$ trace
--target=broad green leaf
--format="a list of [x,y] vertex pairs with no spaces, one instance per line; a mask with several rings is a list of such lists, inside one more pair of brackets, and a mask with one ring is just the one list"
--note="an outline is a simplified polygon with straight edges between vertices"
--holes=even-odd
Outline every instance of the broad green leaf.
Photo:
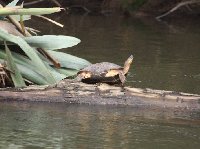
[[42,49],[52,50],[66,48],[74,46],[78,44],[79,42],[80,44],[80,39],[73,37],[69,36],[55,35],[45,35],[41,36],[36,36],[26,37],[24,38],[26,42],[30,44],[31,46],[35,47],[44,48]]
[[61,52],[53,51],[49,51],[47,52],[60,62],[62,68],[63,67],[73,69],[79,70],[86,67],[86,66],[90,65],[90,61],[89,63],[88,61],[81,58],[79,58],[75,56]]
[[[64,74],[66,79],[66,77],[67,77],[76,75],[79,70],[67,68],[55,68],[53,65],[52,68],[61,74]],[[46,58],[42,55],[43,54],[38,53],[39,57],[48,65],[52,65],[52,63]]]
[[14,0],[7,5],[5,6],[7,7],[11,7],[16,6],[19,0]]
[[3,60],[6,58],[6,54],[5,54],[4,50],[0,50],[0,59],[4,59]]
[[42,74],[49,84],[53,84],[57,82],[56,81],[55,79],[50,72],[43,62],[39,57],[33,48],[32,48],[20,37],[9,34],[5,31],[1,29],[0,30],[0,38],[2,38],[4,40],[12,42],[18,45],[26,54],[31,60],[33,63],[37,68],[41,74]]
[[15,73],[10,73],[11,77],[15,87],[24,87],[26,86],[24,81],[14,61],[11,53],[9,49],[6,44],[6,42],[4,43],[5,45],[5,49],[7,57],[6,59],[7,61],[7,66],[9,69],[10,70],[13,72]]

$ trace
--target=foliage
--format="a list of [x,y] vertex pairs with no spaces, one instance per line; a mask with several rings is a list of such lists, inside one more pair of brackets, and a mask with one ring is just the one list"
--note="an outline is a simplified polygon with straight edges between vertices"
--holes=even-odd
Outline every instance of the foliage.
[[5,43],[5,49],[7,57],[6,58],[8,69],[13,73],[10,73],[12,79],[15,86],[18,87],[24,87],[25,85],[25,83],[22,77],[20,72],[19,71],[19,70],[16,65],[13,58],[9,48],[8,47],[5,41],[4,45]]
[[143,6],[143,3],[144,5],[147,0],[121,0],[122,5],[123,9],[130,11],[134,11],[138,9],[142,6]]
[[[31,15],[35,15],[48,14],[60,11],[62,8],[33,8],[25,9],[21,6],[15,6],[19,0],[14,0],[5,7],[0,9],[0,14],[1,18],[0,23],[0,43],[5,46],[5,50],[3,47],[0,47],[0,62],[6,62],[6,69],[10,70],[10,74],[14,87],[22,87],[26,86],[27,82],[41,85],[52,84],[56,83],[61,80],[69,76],[75,75],[79,69],[81,69],[90,64],[89,62],[85,60],[72,55],[61,52],[55,51],[59,49],[71,47],[76,45],[81,41],[74,37],[69,36],[57,35],[53,35],[33,36],[26,30],[23,24],[23,17],[27,20],[31,18]],[[17,51],[20,46],[21,51]],[[18,29],[16,31],[15,25]],[[13,44],[14,45],[14,51],[13,48]],[[11,51],[10,47],[11,45]]]

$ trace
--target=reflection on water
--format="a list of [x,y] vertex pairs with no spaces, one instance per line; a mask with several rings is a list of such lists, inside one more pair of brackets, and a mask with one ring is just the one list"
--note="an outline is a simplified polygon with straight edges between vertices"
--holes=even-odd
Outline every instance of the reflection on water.
[[161,112],[155,111],[148,112],[143,109],[136,109],[125,107],[118,108],[109,106],[92,106],[80,105],[46,104],[37,103],[33,104],[17,103],[0,103],[0,148],[25,148],[29,149],[42,148],[79,148],[83,149],[94,148],[122,148],[153,149],[157,148],[168,149],[174,149],[178,148],[187,149],[189,148],[196,149],[200,146],[200,128],[199,113],[197,117],[191,117],[186,113],[181,115],[178,111],[170,112],[165,111]]
[[128,85],[145,88],[152,88],[187,92],[198,93],[200,94],[199,85],[200,87],[200,72],[199,68],[200,64],[200,27],[199,29],[200,22],[193,22],[189,23],[183,21],[181,25],[167,25],[162,22],[158,22],[150,20],[128,19],[121,17],[109,16],[111,17],[97,16],[73,16],[63,14],[54,18],[65,25],[64,29],[59,28],[54,25],[49,25],[47,28],[44,22],[35,22],[33,26],[38,25],[38,28],[47,34],[62,34],[75,36],[81,39],[82,43],[77,46],[66,51],[67,52],[87,59],[93,63],[104,61],[110,61],[122,65],[125,60],[130,54],[134,54],[134,63],[130,71],[131,72],[128,78]]

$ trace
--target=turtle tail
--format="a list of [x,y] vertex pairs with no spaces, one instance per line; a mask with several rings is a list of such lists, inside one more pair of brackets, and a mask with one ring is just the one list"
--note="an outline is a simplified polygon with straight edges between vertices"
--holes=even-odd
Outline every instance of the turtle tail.
[[130,68],[130,66],[133,60],[133,55],[132,55],[125,61],[124,66],[123,73],[126,74],[127,74]]

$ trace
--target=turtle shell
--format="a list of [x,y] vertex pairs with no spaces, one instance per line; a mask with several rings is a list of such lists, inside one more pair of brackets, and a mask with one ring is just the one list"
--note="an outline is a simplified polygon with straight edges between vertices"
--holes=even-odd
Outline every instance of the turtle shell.
[[99,63],[93,64],[83,69],[78,72],[78,76],[81,76],[82,78],[82,82],[89,83],[93,83],[104,82],[112,84],[119,83],[119,77],[118,73],[123,71],[123,67],[120,66],[113,63],[105,62],[101,62],[103,63]]

